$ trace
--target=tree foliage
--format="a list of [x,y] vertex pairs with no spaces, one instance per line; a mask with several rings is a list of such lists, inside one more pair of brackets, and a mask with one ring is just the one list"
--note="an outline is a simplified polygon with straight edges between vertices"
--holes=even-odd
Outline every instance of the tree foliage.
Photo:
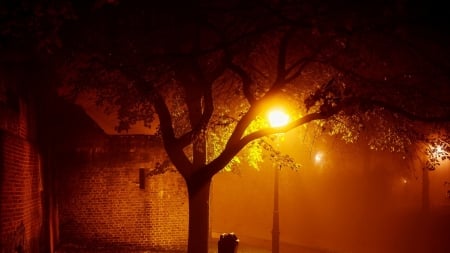
[[[78,22],[67,36],[73,42],[70,46],[74,52],[65,65],[65,81],[77,91],[94,90],[98,104],[118,113],[118,131],[126,130],[138,121],[144,121],[146,125],[157,124],[167,152],[174,165],[190,185],[202,185],[223,168],[230,168],[245,161],[255,167],[263,158],[263,149],[275,151],[262,137],[291,130],[305,124],[314,123],[324,133],[336,135],[349,142],[356,140],[361,131],[369,131],[371,138],[368,142],[372,148],[406,152],[412,143],[425,140],[427,133],[417,122],[446,124],[450,120],[449,86],[448,37],[429,29],[437,20],[415,23],[415,6],[362,4],[348,8],[338,3],[330,2],[320,4],[306,1],[193,1],[177,8],[164,4],[122,3],[102,9],[88,15],[85,22]],[[283,128],[270,128],[264,120],[265,112],[277,103],[289,108],[293,121]],[[431,159],[430,168],[438,164]]]
[[428,158],[425,162],[425,169],[434,170],[441,165],[441,163],[445,161],[450,159],[450,137],[447,131],[441,131],[437,131],[432,134],[425,139],[425,153]]

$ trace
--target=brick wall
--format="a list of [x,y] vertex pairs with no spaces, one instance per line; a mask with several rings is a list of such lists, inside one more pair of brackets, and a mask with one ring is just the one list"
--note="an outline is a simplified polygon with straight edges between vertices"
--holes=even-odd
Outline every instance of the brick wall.
[[[164,161],[165,156],[159,141],[153,137],[143,136],[111,136],[104,140],[91,140],[90,146],[78,147],[72,157],[63,154],[64,159],[58,165],[58,196],[60,220],[61,243],[66,244],[75,244],[86,247],[119,247],[172,250],[185,250],[187,242],[188,212],[188,202],[186,189],[183,177],[168,166],[167,172],[161,174],[155,173],[155,168]],[[139,168],[144,168],[146,176],[144,189],[140,189],[139,178]]]
[[3,92],[3,99],[0,103],[0,163],[1,209],[0,213],[1,219],[1,227],[0,225],[1,237],[0,241],[2,253],[17,252],[39,252],[42,244],[43,214],[42,211],[42,187],[40,155],[36,147],[33,134],[35,127],[28,112],[27,104],[15,96],[8,94],[8,98]]

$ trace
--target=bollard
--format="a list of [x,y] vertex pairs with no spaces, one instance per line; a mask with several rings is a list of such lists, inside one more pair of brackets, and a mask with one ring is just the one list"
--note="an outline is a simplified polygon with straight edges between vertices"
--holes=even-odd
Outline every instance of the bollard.
[[233,233],[224,233],[220,235],[220,238],[218,242],[218,253],[235,253],[237,252],[237,248],[239,241],[239,240],[235,234]]

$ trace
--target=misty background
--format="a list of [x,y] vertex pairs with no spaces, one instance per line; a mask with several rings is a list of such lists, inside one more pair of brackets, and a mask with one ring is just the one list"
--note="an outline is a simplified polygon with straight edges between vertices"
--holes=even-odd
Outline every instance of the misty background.
[[[449,164],[445,161],[436,171],[429,171],[429,197],[428,210],[423,210],[423,165],[418,157],[392,152],[371,150],[363,138],[353,144],[346,144],[334,137],[313,145],[300,142],[293,137],[287,136],[281,146],[282,151],[292,156],[302,167],[296,171],[289,168],[281,168],[279,182],[280,240],[282,244],[290,244],[336,252],[432,252],[432,248],[448,249],[446,239],[449,229],[448,218],[441,214],[450,209],[450,199],[448,195],[450,176]],[[237,173],[223,172],[217,174],[213,179],[211,199],[211,227],[213,240],[224,232],[235,232],[243,243],[263,244],[270,245],[271,238],[273,205],[274,166],[268,158],[258,170],[242,166]],[[315,159],[317,153],[321,153],[321,161]]]

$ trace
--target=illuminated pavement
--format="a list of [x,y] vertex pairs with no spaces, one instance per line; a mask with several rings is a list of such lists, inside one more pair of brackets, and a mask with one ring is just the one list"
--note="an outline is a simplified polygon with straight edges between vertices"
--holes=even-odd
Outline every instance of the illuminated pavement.
[[[302,246],[285,244],[281,244],[280,247],[280,253],[329,253],[333,251],[331,251],[321,250],[303,247]],[[240,243],[240,244],[237,250],[237,253],[271,253],[271,247],[266,245],[266,246],[247,245]],[[217,253],[217,244],[210,246],[210,248],[209,253]]]
[[[121,253],[181,253],[184,251],[163,251],[141,250],[136,250],[124,248],[118,249],[105,248],[101,249],[98,248],[94,249],[88,249],[80,247],[72,246],[65,246],[55,252],[60,253]],[[310,249],[303,247],[295,245],[291,245],[281,244],[280,247],[280,253],[330,253],[334,251]],[[271,249],[267,245],[263,246],[247,245],[241,243],[238,248],[237,253],[271,253]],[[215,243],[210,245],[209,253],[217,253],[217,243]]]

